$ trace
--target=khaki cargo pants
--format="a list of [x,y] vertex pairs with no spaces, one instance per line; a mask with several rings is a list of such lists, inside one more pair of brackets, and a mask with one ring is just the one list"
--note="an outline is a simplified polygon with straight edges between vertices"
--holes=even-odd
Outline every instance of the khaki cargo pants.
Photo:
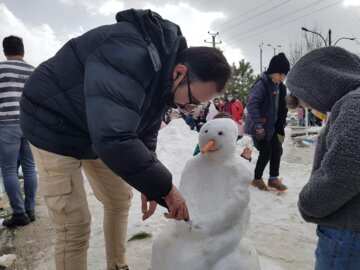
[[88,206],[82,173],[83,169],[97,199],[103,204],[104,212],[104,217],[103,221],[105,240],[107,263],[107,269],[121,269],[126,266],[125,251],[127,228],[128,214],[131,203],[132,193],[131,187],[109,169],[99,160],[81,160],[48,152],[31,146],[39,174],[39,193],[43,195],[48,208],[50,218],[56,231],[55,262],[57,270],[87,270],[87,250],[89,245],[91,217]]

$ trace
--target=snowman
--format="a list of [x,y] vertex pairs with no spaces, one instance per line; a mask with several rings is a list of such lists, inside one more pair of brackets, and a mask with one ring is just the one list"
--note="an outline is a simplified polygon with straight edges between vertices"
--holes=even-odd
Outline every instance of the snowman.
[[154,241],[152,252],[152,270],[256,270],[260,269],[256,251],[250,241],[243,237],[249,226],[250,211],[248,206],[249,198],[249,186],[252,176],[243,163],[244,161],[235,153],[238,131],[235,122],[230,119],[215,119],[206,123],[199,132],[199,144],[203,153],[194,157],[187,163],[182,174],[179,188],[187,203],[190,215],[190,221],[169,221],[164,229]]

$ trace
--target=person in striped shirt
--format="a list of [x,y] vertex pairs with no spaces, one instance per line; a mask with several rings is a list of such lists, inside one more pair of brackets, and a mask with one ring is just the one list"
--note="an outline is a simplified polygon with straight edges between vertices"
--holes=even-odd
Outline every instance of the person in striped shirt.
[[[19,103],[25,82],[30,75],[34,68],[23,60],[24,54],[24,46],[21,38],[14,36],[9,36],[3,39],[3,48],[5,56],[7,60],[0,63],[0,165],[6,193],[7,193],[13,213],[11,218],[3,221],[3,225],[7,227],[24,226],[35,220],[35,203],[37,188],[37,178],[35,164],[28,141],[24,138],[20,128],[19,117]],[[17,162],[19,156],[24,176],[24,188],[25,198],[23,198],[20,187],[17,171]]]

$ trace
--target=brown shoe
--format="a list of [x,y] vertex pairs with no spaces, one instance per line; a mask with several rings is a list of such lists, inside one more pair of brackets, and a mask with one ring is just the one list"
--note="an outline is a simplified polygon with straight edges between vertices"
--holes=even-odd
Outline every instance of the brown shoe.
[[277,179],[273,181],[268,181],[268,187],[273,188],[277,190],[282,192],[283,191],[287,190],[287,186],[285,186],[279,178],[275,178]]
[[260,190],[264,191],[268,191],[269,190],[267,186],[263,180],[262,178],[260,179],[253,179],[251,183],[252,186],[256,187]]

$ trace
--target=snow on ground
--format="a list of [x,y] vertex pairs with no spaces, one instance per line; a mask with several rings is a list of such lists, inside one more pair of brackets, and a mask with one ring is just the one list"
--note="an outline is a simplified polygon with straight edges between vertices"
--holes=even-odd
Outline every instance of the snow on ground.
[[[294,145],[289,135],[290,129],[288,129],[284,147],[284,153],[280,171],[285,183],[289,189],[283,194],[259,191],[250,186],[251,194],[250,206],[251,214],[250,227],[246,237],[252,240],[258,252],[262,270],[309,270],[314,268],[314,253],[316,244],[315,225],[306,223],[302,220],[297,207],[298,194],[309,178],[313,156],[314,145],[300,148]],[[159,132],[157,156],[174,175],[173,183],[178,185],[183,167],[191,157],[198,140],[198,134],[188,128],[183,120],[179,119],[172,121],[168,126]],[[153,234],[152,238],[137,241],[129,242],[127,246],[127,257],[131,270],[151,270],[151,250],[153,240],[165,225],[166,220],[163,216],[165,209],[159,206],[156,213],[146,222],[141,221],[140,194],[135,190],[133,204],[130,211],[128,231],[128,238],[137,233],[144,231]],[[105,250],[102,227],[102,209],[101,205],[94,196],[87,181],[85,184],[88,195],[89,206],[93,217],[92,222],[92,229],[88,259],[89,270],[106,269]],[[54,251],[49,249],[49,253],[38,256],[39,264],[38,270],[54,269],[53,258]],[[252,171],[255,166],[257,153],[254,149],[253,161],[247,165]],[[264,175],[266,178],[267,170]]]

